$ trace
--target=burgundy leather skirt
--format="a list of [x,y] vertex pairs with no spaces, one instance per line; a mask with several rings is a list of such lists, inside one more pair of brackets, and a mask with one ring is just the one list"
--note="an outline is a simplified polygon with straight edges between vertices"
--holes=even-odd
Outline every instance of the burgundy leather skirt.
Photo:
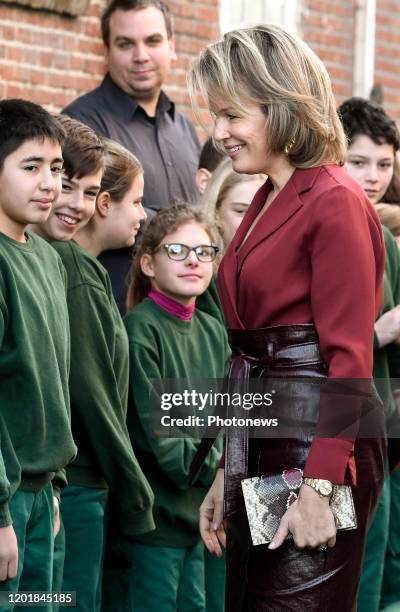
[[[227,434],[225,460],[225,515],[227,538],[226,612],[275,612],[292,610],[298,612],[351,612],[356,609],[356,599],[362,564],[364,541],[383,482],[386,442],[384,438],[358,439],[355,444],[355,455],[358,485],[352,488],[358,525],[355,531],[338,532],[336,546],[325,551],[310,550],[298,551],[291,540],[287,540],[278,550],[270,551],[266,545],[252,546],[240,483],[243,478],[266,473],[277,473],[287,468],[304,466],[312,439],[306,437],[279,439],[252,439],[245,430]],[[320,356],[316,331],[312,324],[304,325],[282,326],[250,331],[231,330],[230,335],[234,355],[230,375],[233,380],[263,377],[296,379],[326,377],[327,368]],[[305,398],[292,385],[286,405],[280,405],[279,410],[296,411],[296,419],[318,422],[319,394]]]

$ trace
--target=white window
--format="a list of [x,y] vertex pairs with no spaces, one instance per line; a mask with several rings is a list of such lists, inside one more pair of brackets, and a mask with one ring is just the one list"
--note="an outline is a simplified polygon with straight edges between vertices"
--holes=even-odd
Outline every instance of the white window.
[[298,18],[299,12],[299,0],[221,0],[220,5],[220,28],[222,34],[230,30],[240,28],[247,27],[263,23],[270,23],[281,26],[293,33],[297,33],[299,28]]
[[375,53],[375,35],[376,13],[376,0],[359,0],[357,10],[355,16],[355,36],[354,55],[353,78],[353,95],[369,98],[374,81]]

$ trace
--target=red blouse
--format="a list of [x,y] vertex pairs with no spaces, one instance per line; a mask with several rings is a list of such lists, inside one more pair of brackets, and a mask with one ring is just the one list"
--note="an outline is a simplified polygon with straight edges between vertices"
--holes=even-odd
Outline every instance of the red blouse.
[[[384,244],[379,219],[361,188],[340,166],[332,164],[309,169],[296,169],[289,181],[257,223],[246,240],[242,243],[253,221],[261,209],[272,186],[268,180],[259,190],[227,251],[219,269],[218,288],[228,328],[251,329],[277,325],[314,322],[319,336],[321,353],[328,366],[328,377],[333,378],[370,379],[372,375],[374,322],[381,306],[383,290]],[[354,438],[314,438],[304,472],[306,476],[328,479],[337,484],[345,483],[347,466],[355,483],[353,451]]]

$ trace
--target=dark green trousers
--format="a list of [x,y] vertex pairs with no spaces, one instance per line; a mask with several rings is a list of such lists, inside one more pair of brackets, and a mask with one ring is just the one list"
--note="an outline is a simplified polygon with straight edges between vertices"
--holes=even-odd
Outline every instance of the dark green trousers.
[[[10,502],[10,510],[18,544],[18,571],[15,579],[0,583],[0,591],[51,591],[53,574],[54,520],[54,510],[53,489],[50,482],[44,489],[38,492],[30,492],[17,490]],[[15,609],[27,610],[27,607],[22,608],[9,605],[0,605],[0,611],[4,612]],[[51,611],[53,607],[49,604],[33,608],[38,611]]]
[[390,610],[393,611],[397,608],[397,612],[400,612],[400,468],[390,475],[391,496],[390,511],[390,520],[388,541],[384,569],[381,599],[381,609],[385,609],[390,606]]
[[381,494],[366,540],[365,553],[357,603],[357,612],[378,612],[380,608],[380,604],[385,558],[388,540],[390,511],[390,499],[391,495],[390,480],[390,475],[386,474]]
[[[59,532],[54,542],[53,569],[53,591],[62,591],[63,585],[63,577],[65,554],[65,531],[61,514],[60,516],[60,527]],[[62,607],[55,603],[54,602],[52,612],[57,612],[64,607]]]
[[130,542],[130,555],[132,563],[130,586],[130,610],[136,612],[205,612],[204,563],[204,547],[200,540],[195,546],[180,548],[151,546]]
[[65,531],[65,553],[62,590],[67,591],[76,591],[77,605],[75,609],[84,612],[99,612],[101,605],[101,587],[105,537],[105,510],[108,494],[107,490],[68,485],[62,492],[61,499],[61,510],[63,523]]
[[224,612],[225,589],[226,567],[225,552],[223,548],[223,555],[220,559],[213,554],[210,554],[206,548],[204,550],[205,574],[206,611],[207,612]]

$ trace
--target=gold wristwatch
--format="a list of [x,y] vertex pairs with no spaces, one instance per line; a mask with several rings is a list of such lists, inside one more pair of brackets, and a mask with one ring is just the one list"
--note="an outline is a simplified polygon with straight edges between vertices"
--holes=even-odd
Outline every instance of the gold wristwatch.
[[331,497],[333,492],[333,484],[329,480],[319,479],[304,477],[303,479],[303,483],[311,487],[318,493],[320,497]]

